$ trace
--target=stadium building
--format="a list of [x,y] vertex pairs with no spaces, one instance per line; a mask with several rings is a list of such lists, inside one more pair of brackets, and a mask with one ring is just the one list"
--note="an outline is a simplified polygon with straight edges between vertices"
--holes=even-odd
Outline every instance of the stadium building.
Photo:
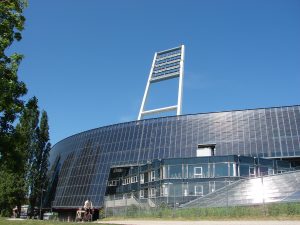
[[[149,199],[153,197],[160,203],[175,204],[179,207],[206,206],[203,202],[209,202],[209,196],[222,196],[222,188],[229,187],[226,193],[232,194],[232,205],[238,205],[246,202],[243,196],[233,196],[239,190],[249,188],[247,199],[249,203],[255,203],[255,193],[249,196],[250,190],[260,176],[265,176],[265,183],[273,187],[273,192],[263,202],[286,201],[300,201],[300,176],[296,169],[300,161],[300,105],[206,113],[187,115],[181,115],[184,60],[184,45],[164,51],[155,53],[137,121],[111,125],[98,128],[79,133],[64,139],[53,146],[50,156],[50,169],[49,173],[50,183],[44,198],[44,207],[49,207],[58,212],[74,212],[83,205],[86,199],[90,199],[97,210],[103,207],[113,207],[112,196],[120,195],[122,199],[137,199],[138,204],[142,204],[142,199]],[[152,84],[174,78],[178,79],[178,105],[145,111],[149,89]],[[176,115],[158,118],[142,119],[146,116],[167,111],[176,111]],[[146,201],[150,207],[155,207],[159,203]],[[284,185],[291,187],[288,192]],[[248,180],[240,179],[247,176]],[[121,207],[124,202],[119,201]]]

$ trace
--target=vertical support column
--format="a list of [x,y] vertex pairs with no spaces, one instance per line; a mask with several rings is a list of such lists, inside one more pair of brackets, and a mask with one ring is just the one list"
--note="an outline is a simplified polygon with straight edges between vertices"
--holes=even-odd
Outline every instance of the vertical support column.
[[183,89],[183,85],[184,69],[184,56],[185,48],[183,44],[181,47],[181,53],[180,70],[179,83],[178,96],[177,111],[177,115],[181,115],[182,113],[182,101]]
[[141,106],[138,117],[138,120],[141,120],[142,118],[142,114],[144,110],[145,103],[147,99],[149,90],[150,83],[152,75],[153,69],[154,69],[155,61],[157,54],[156,52],[154,55],[154,56],[152,64],[149,75],[147,83],[144,94]]

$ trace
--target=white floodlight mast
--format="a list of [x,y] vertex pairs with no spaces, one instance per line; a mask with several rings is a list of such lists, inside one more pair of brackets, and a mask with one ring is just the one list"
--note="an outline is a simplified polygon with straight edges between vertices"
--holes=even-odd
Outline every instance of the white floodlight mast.
[[[144,115],[148,115],[168,111],[176,111],[176,115],[181,115],[182,111],[182,101],[183,87],[184,65],[184,56],[185,48],[183,44],[181,46],[174,48],[155,53],[149,75],[144,94],[143,98],[138,117],[138,121],[139,120],[143,119]],[[170,79],[179,77],[178,88],[178,100],[177,105],[171,106],[155,109],[145,111],[145,104],[147,100],[150,85],[155,82],[161,82]],[[163,63],[155,64],[159,61]],[[165,65],[164,69],[160,64],[161,65]]]

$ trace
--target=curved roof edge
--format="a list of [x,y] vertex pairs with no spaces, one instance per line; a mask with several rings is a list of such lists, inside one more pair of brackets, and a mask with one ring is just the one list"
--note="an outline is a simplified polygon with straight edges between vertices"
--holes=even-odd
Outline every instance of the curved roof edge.
[[113,126],[120,124],[124,124],[142,121],[152,120],[163,119],[161,118],[179,117],[196,115],[205,114],[221,113],[230,112],[247,111],[252,110],[271,109],[275,108],[294,107],[300,107],[300,105],[288,105],[286,106],[281,106],[267,107],[261,108],[243,109],[232,110],[218,111],[213,112],[195,113],[188,114],[169,116],[159,117],[155,118],[151,118],[139,120],[127,121],[129,122],[116,123],[108,125],[98,127],[83,131],[76,133],[65,138],[59,141],[53,145],[51,149],[52,149],[58,144],[72,137],[82,133],[88,132],[101,128]]

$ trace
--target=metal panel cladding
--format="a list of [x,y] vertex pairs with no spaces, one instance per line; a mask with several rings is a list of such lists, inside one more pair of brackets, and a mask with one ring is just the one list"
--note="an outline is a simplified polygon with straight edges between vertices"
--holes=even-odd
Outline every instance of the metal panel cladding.
[[122,123],[86,131],[69,137],[57,143],[52,149],[50,159],[50,173],[51,183],[47,197],[53,208],[76,208],[81,206],[88,197],[97,208],[102,206],[110,165],[136,163],[147,160],[162,158],[196,157],[197,144],[216,143],[215,155],[243,155],[265,157],[300,157],[300,106],[286,106],[288,107],[264,108],[260,109],[198,114],[159,118]]

